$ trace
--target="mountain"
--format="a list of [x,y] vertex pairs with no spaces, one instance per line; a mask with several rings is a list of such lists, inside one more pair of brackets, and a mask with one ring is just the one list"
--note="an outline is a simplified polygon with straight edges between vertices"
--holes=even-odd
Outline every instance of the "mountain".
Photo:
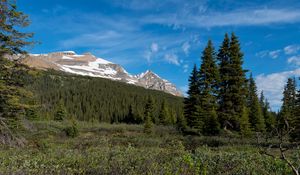
[[74,51],[64,51],[62,52],[58,52],[46,54],[29,54],[20,60],[21,62],[31,67],[42,69],[52,69],[59,70],[70,73],[75,74],[86,76],[106,78],[109,79],[124,82],[126,83],[144,87],[144,88],[158,90],[166,92],[176,96],[182,96],[182,93],[177,89],[175,85],[164,79],[163,79],[156,74],[149,70],[145,72],[138,75],[132,75],[127,72],[123,67],[118,64],[113,63],[108,61],[101,58],[98,58],[90,53],[86,53],[81,55],[76,54]]

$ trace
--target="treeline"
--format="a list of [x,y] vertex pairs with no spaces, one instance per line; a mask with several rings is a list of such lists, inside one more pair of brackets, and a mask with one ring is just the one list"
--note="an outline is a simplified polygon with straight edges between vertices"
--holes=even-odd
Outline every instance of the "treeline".
[[[41,118],[54,119],[57,113],[65,113],[66,118],[75,118],[84,121],[94,121],[114,123],[124,122],[125,123],[144,123],[147,105],[151,107],[150,113],[152,122],[156,124],[175,124],[178,118],[183,115],[183,98],[178,97],[154,90],[150,90],[140,87],[110,80],[101,78],[97,78],[73,75],[55,71],[46,71],[41,73],[28,84],[30,89],[36,96],[37,113]],[[33,115],[33,111],[28,114]]]
[[246,77],[247,70],[243,69],[243,56],[238,38],[233,32],[230,38],[227,33],[217,53],[215,50],[212,41],[209,41],[201,56],[201,64],[199,69],[195,64],[189,79],[189,89],[187,93],[188,95],[184,102],[184,115],[187,121],[189,128],[206,135],[216,135],[220,133],[221,129],[235,131],[244,136],[249,136],[254,132],[261,132],[270,131],[274,128],[276,119],[275,114],[270,111],[269,103],[262,94],[260,98],[258,97],[256,85],[252,75],[248,78]]

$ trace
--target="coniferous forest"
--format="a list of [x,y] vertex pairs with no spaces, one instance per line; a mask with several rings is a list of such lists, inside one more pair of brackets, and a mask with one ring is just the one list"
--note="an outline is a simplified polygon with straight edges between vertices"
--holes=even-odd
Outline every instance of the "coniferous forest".
[[178,97],[165,93],[107,79],[76,75],[53,70],[38,70],[21,64],[20,60],[7,59],[11,56],[27,54],[24,47],[36,44],[31,39],[34,33],[23,33],[20,29],[30,25],[29,17],[18,9],[14,1],[3,0],[0,3],[0,120],[0,174],[187,174],[299,174],[300,166],[300,90],[296,80],[300,77],[289,77],[283,91],[282,105],[279,111],[273,112],[263,91],[259,92],[252,71],[244,68],[244,56],[238,36],[234,33],[224,35],[223,41],[219,46],[215,46],[213,41],[209,40],[192,69],[188,81],[188,89],[186,97]]

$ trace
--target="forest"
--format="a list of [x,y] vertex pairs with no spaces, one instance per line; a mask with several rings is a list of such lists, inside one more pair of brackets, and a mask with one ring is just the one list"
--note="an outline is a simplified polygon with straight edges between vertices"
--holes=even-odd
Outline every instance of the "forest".
[[209,40],[199,59],[200,66],[194,65],[188,80],[189,85],[186,97],[177,97],[160,91],[152,90],[106,79],[75,75],[53,70],[42,70],[34,69],[22,64],[17,60],[7,59],[12,55],[22,55],[27,54],[24,47],[36,44],[31,39],[34,33],[23,33],[19,29],[28,26],[30,22],[27,15],[20,11],[12,1],[4,0],[0,2],[1,11],[0,24],[1,33],[0,41],[0,174],[188,174],[299,174],[300,164],[300,152],[299,148],[300,134],[300,91],[297,87],[297,77],[289,77],[284,88],[281,110],[277,112],[271,111],[270,105],[263,92],[258,92],[252,72],[243,68],[243,54],[238,37],[233,33],[224,35],[224,39],[218,50],[214,49],[213,41]]

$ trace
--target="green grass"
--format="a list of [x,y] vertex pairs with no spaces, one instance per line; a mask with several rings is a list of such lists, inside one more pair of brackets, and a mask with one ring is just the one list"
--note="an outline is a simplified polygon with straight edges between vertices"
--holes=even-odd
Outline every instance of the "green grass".
[[217,142],[226,142],[228,138],[198,137],[185,137],[176,132],[175,128],[167,127],[155,126],[153,134],[149,135],[143,133],[143,125],[132,125],[120,124],[114,125],[102,123],[98,123],[78,122],[79,136],[75,138],[68,138],[62,130],[70,123],[66,122],[44,121],[35,121],[28,132],[22,134],[27,138],[27,146],[22,148],[1,147],[0,152],[0,174],[134,174],[138,175],[143,174],[250,174],[291,174],[286,164],[280,160],[275,160],[269,157],[259,154],[258,149],[254,146],[250,144],[235,146],[231,144],[221,144],[218,146],[205,146],[214,141]]

